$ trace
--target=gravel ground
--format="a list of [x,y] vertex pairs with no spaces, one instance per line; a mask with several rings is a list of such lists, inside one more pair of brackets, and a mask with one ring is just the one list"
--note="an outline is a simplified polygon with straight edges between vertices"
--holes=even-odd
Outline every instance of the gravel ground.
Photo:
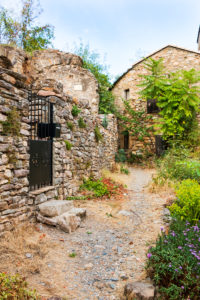
[[93,300],[97,299],[102,300],[121,299],[123,289],[124,285],[128,282],[139,280],[145,277],[144,267],[147,249],[156,239],[157,235],[160,231],[160,227],[163,226],[163,206],[166,201],[158,195],[148,193],[146,186],[151,181],[152,171],[138,168],[130,168],[130,174],[127,182],[129,194],[124,196],[124,200],[115,202],[110,200],[104,201],[88,201],[76,202],[76,205],[87,209],[87,217],[78,230],[70,235],[53,228],[41,225],[41,230],[46,234],[54,241],[59,241],[63,244],[58,251],[58,248],[47,257],[49,285],[54,287],[54,294],[50,293],[51,288],[47,283],[43,283],[42,290],[45,296],[54,295],[63,296],[67,295],[67,299],[88,300]]

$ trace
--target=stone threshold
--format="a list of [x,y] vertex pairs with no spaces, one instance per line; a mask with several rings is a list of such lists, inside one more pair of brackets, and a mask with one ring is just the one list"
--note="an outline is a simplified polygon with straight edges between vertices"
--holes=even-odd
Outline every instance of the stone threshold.
[[55,186],[47,186],[33,191],[30,191],[29,194],[31,196],[36,196],[45,192],[47,192],[51,190],[54,190],[55,188]]

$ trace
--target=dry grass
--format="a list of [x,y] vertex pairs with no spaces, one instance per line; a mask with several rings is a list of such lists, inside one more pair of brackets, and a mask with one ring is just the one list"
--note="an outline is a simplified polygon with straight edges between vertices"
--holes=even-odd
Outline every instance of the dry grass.
[[[120,169],[121,165],[119,163],[115,163],[112,168],[112,170],[104,169],[102,170],[102,174],[103,178],[110,178],[114,181],[118,183],[122,184],[126,186],[130,182],[131,178],[129,175],[124,174],[120,173]],[[125,166],[128,170],[128,166],[126,165]]]
[[[27,223],[17,227],[14,231],[8,232],[0,239],[0,251],[1,267],[1,271],[12,273],[10,274],[18,273],[26,277],[29,274],[33,274],[40,273],[40,269],[42,265],[42,262],[48,252],[49,247],[52,246],[52,242],[49,241],[45,234],[41,234],[36,226],[32,224]],[[27,258],[26,253],[29,253],[34,260],[34,264],[32,259]]]

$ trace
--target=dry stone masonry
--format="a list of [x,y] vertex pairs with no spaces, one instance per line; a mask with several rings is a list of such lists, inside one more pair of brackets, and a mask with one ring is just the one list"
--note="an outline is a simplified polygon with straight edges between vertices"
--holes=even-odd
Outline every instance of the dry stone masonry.
[[[140,84],[141,80],[140,75],[146,75],[147,73],[144,64],[146,59],[143,59],[135,64],[129,69],[114,83],[113,87],[112,92],[115,97],[116,105],[122,112],[123,106],[122,98],[127,98],[131,100],[131,106],[137,110],[147,110],[147,104],[138,94],[141,89],[138,85]],[[189,70],[193,68],[200,71],[200,53],[188,50],[173,46],[167,46],[148,56],[147,58],[150,57],[157,60],[158,59],[163,58],[164,65],[167,72],[174,72],[181,69],[185,70]],[[144,143],[135,139],[131,136],[129,143],[129,149],[135,154],[144,148]],[[146,143],[150,143],[149,151],[155,152],[155,140],[154,136],[144,138]],[[151,126],[158,117],[156,113],[152,114],[153,120],[148,122],[146,125]],[[124,149],[124,136],[120,133],[120,147]]]
[[[108,125],[106,129],[102,126],[104,116],[98,114],[99,95],[97,82],[94,77],[89,71],[82,68],[82,59],[74,54],[60,52],[56,50],[35,51],[31,57],[21,50],[6,46],[0,46],[0,232],[11,229],[18,222],[35,217],[39,204],[56,199],[62,200],[76,193],[82,179],[89,176],[100,177],[102,168],[111,168],[117,147],[117,126],[115,116],[107,115]],[[52,186],[46,186],[38,190],[30,191],[29,177],[30,167],[29,161],[30,157],[29,148],[30,126],[28,92],[31,88],[37,95],[48,97],[49,101],[54,104],[54,112],[53,121],[61,125],[61,136],[53,141],[53,181]],[[74,118],[70,112],[75,104],[80,110],[80,114]],[[100,141],[96,141],[95,132],[97,126],[103,138]],[[85,128],[80,128],[79,117],[85,122]],[[67,149],[66,143],[70,143],[72,149]]]

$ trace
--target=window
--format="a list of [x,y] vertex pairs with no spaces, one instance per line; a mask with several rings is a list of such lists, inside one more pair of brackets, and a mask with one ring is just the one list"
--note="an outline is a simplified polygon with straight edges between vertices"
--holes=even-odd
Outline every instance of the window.
[[156,103],[157,100],[155,99],[147,99],[147,113],[158,113],[160,110]]
[[124,90],[124,96],[125,100],[128,100],[130,96],[130,91],[131,90],[128,89]]

